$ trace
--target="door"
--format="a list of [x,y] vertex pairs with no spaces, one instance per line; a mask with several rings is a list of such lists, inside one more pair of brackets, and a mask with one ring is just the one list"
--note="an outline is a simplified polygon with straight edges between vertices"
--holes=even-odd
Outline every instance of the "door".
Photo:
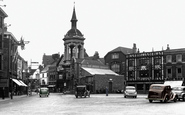
[[112,82],[109,82],[109,91],[111,94],[112,90]]

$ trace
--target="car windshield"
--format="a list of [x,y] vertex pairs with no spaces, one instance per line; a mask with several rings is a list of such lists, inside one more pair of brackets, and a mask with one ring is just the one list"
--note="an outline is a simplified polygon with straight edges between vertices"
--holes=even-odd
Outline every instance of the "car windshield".
[[78,92],[79,91],[81,91],[85,90],[85,87],[77,87]]
[[173,90],[176,91],[182,91],[182,88],[178,87],[174,87]]
[[135,90],[135,88],[126,88],[126,90]]
[[153,86],[152,89],[162,90],[161,89],[163,88],[160,86]]

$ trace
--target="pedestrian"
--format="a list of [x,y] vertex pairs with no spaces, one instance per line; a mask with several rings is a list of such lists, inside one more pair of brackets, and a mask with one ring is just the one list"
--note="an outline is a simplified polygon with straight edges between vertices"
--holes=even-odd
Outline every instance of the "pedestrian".
[[5,93],[4,91],[4,86],[2,89],[2,98],[4,101],[5,96],[4,92]]
[[108,96],[108,87],[106,87],[106,96]]

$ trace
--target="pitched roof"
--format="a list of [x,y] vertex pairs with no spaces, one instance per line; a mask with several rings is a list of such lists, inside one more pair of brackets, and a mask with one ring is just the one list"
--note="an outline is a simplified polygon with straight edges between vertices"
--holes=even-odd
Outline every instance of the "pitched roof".
[[133,53],[133,49],[131,48],[122,47],[118,47],[109,52],[119,52],[120,51],[124,53],[124,54]]
[[54,58],[53,60],[52,55],[45,55],[44,53],[43,58],[42,64],[46,65],[45,66],[52,63],[53,61],[54,63]]
[[174,49],[164,50],[164,52],[176,52],[181,51],[185,51],[185,48],[181,48],[177,49]]
[[87,67],[98,68],[108,68],[105,64],[98,59],[94,60],[95,59],[84,59],[81,63],[83,67]]
[[82,67],[82,69],[83,69],[89,73],[89,74],[94,75],[118,75],[118,74],[109,69],[104,69],[94,68]]

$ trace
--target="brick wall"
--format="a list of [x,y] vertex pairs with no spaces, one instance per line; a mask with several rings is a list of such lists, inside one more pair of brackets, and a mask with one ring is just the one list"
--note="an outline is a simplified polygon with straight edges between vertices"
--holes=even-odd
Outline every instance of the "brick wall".
[[[105,90],[106,87],[110,88],[109,87],[109,82],[112,82],[112,91],[115,92],[117,90],[123,90],[124,88],[124,76],[107,75],[95,75],[94,78],[95,85],[94,89],[96,92],[102,90],[100,91]],[[110,80],[111,79],[113,80]]]

